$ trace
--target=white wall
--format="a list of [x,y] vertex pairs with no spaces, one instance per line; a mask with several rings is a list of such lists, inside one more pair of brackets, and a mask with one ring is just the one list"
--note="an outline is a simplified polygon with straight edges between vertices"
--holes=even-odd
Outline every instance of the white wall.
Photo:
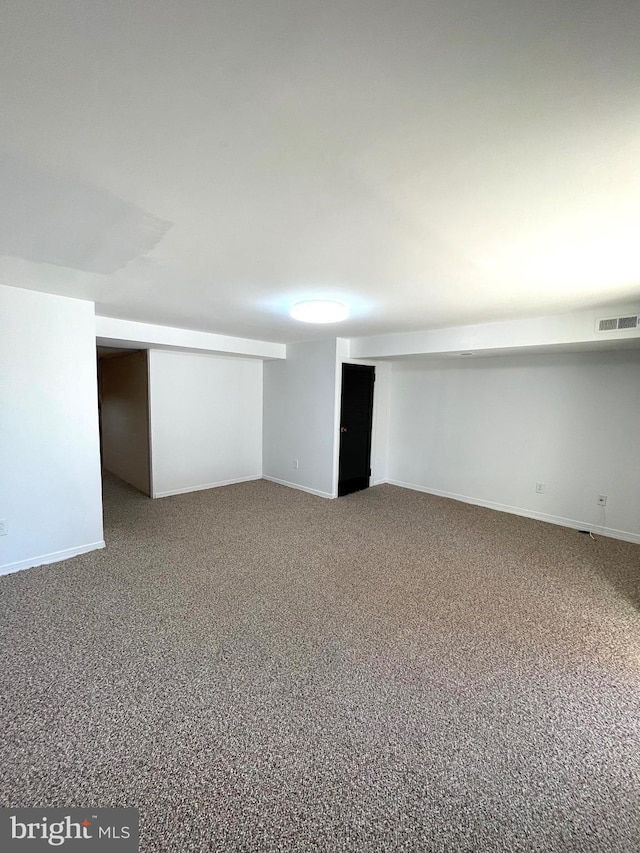
[[388,455],[390,436],[389,432],[390,426],[390,416],[392,369],[391,363],[385,362],[379,362],[375,364],[376,370],[376,380],[374,390],[374,402],[371,463],[372,472],[371,481],[372,485],[386,481],[388,477]]
[[150,350],[149,355],[150,406],[152,445],[152,491],[154,497],[158,497],[212,487],[239,481],[260,478],[262,471],[262,365],[260,360],[155,350]]
[[0,537],[0,573],[51,562],[103,546],[102,511],[97,404],[97,379],[94,310],[92,303],[0,285],[0,518],[8,520],[8,535]]
[[151,491],[150,474],[148,381],[147,351],[143,351],[99,360],[99,378],[101,425],[102,461],[104,469],[112,473],[149,495]]
[[[326,497],[334,497],[334,454],[336,435],[335,409],[336,405],[336,339],[287,345],[287,361],[269,361],[264,364],[264,400],[263,469],[264,477]],[[294,459],[298,459],[299,469],[294,469]]]
[[[634,541],[640,539],[640,355],[639,351],[498,357],[464,361],[408,361],[393,363],[390,430],[389,478],[392,482],[582,528],[591,528]],[[597,494],[609,496],[605,510],[596,506]],[[546,483],[545,494],[536,494],[536,481]]]

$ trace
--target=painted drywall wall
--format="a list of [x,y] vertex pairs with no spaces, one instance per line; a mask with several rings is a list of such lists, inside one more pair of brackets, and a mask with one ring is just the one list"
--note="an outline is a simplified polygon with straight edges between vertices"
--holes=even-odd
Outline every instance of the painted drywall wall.
[[262,477],[262,364],[259,360],[156,350],[150,350],[149,358],[150,406],[152,462],[152,495],[157,497],[208,488]]
[[94,307],[93,303],[0,285],[0,518],[6,520],[8,533],[0,537],[0,574],[55,561],[103,546],[102,509],[99,447]]
[[148,368],[146,350],[125,355],[99,359],[99,377],[102,462],[103,468],[129,483],[147,495],[151,493],[149,437]]
[[[285,361],[264,362],[263,472],[266,478],[326,497],[336,496],[334,478],[336,430],[336,339],[287,345],[287,357]],[[294,468],[294,460],[298,461],[298,467]]]
[[[581,528],[593,529],[640,543],[640,352],[618,352],[499,357],[464,361],[406,361],[392,364],[389,476],[391,482]],[[605,509],[596,504],[599,493],[609,496]],[[536,494],[537,481],[546,484],[544,493]]]
[[374,401],[371,468],[372,468],[371,485],[385,482],[388,477],[388,456],[389,442],[392,364],[384,362],[375,362],[376,372],[376,379],[374,391]]

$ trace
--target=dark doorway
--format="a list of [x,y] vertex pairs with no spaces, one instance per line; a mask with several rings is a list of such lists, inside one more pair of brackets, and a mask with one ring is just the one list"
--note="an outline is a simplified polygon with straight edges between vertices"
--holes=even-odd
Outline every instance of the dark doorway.
[[101,456],[103,469],[137,488],[145,494],[151,497],[151,466],[149,417],[148,351],[123,350],[98,347],[99,422],[100,426]]
[[347,364],[342,365],[342,382],[338,495],[343,496],[369,487],[371,471],[370,465],[375,371],[374,366]]

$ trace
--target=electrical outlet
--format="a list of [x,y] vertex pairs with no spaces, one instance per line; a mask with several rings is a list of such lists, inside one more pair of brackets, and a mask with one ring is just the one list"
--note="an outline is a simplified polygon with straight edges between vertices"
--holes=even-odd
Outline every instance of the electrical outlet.
[[299,461],[298,459],[294,459],[293,462],[293,468],[297,470],[298,468],[299,470]]
[[597,502],[598,505],[603,507],[607,505],[607,502],[608,496],[604,495],[598,495]]
[[9,534],[8,533],[8,523],[7,519],[0,519],[0,536]]
[[544,482],[536,482],[536,493],[541,494],[545,492],[545,490],[546,486]]

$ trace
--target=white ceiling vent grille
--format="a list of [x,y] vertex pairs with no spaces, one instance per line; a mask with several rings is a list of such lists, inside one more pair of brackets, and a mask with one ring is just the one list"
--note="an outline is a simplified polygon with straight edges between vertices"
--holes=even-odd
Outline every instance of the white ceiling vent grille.
[[634,330],[640,328],[640,316],[636,315],[629,315],[620,317],[601,319],[596,322],[596,332],[604,332],[620,330]]
[[629,316],[625,317],[618,318],[618,329],[634,329],[638,327],[638,316]]

